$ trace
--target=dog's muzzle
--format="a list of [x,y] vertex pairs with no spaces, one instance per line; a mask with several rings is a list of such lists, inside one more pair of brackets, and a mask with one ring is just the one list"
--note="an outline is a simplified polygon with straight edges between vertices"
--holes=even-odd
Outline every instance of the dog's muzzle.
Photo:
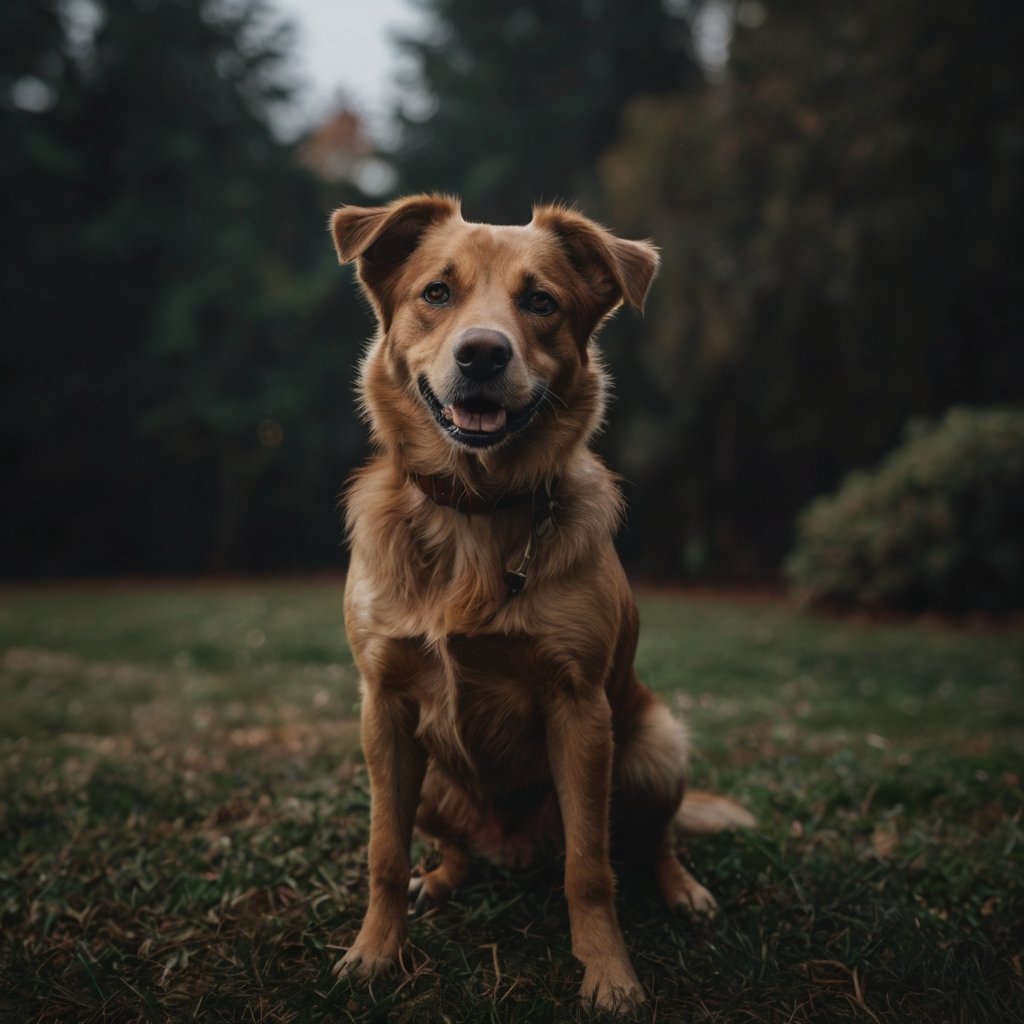
[[443,402],[431,389],[425,377],[420,377],[418,381],[419,392],[443,432],[454,441],[469,448],[480,449],[493,447],[528,425],[540,407],[546,394],[546,388],[541,384],[526,404],[516,409],[510,409],[482,393],[460,394],[450,402]]

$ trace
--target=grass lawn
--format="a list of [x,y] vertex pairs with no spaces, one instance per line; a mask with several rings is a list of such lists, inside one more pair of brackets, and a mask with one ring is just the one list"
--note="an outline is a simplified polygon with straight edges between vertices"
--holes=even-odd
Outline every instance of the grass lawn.
[[[342,637],[340,582],[321,581],[8,588],[0,594],[0,1021],[159,1021],[528,1022],[590,1019],[574,1002],[581,973],[570,952],[557,863],[518,875],[485,868],[447,907],[411,924],[418,966],[413,976],[362,989],[334,983],[330,968],[357,928],[366,899],[365,847],[368,799],[358,755],[357,679]],[[982,1022],[1024,1020],[1024,791],[1024,632],[1020,628],[842,621],[805,615],[778,600],[650,593],[642,598],[642,676],[690,719],[698,752],[693,780],[741,798],[761,821],[758,831],[693,843],[687,859],[723,906],[719,920],[705,929],[667,917],[646,879],[623,879],[619,904],[628,945],[650,998],[641,1020],[743,1022],[864,1021]]]

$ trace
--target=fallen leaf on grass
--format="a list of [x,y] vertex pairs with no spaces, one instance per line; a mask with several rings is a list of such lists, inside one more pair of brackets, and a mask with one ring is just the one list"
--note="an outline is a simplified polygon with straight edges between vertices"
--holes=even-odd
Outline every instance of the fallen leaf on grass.
[[899,843],[896,831],[891,826],[884,825],[874,828],[871,839],[871,845],[875,855],[882,859],[890,859],[897,851]]

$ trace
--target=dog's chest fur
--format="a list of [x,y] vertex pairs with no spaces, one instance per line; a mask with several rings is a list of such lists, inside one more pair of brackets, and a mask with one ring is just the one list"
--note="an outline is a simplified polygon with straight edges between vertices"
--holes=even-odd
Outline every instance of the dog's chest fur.
[[403,648],[402,662],[416,667],[415,674],[398,683],[415,706],[418,717],[417,736],[439,770],[485,795],[499,795],[548,778],[542,710],[546,674],[538,656],[537,645],[526,636],[489,635],[477,637],[453,636],[442,644],[426,644],[423,637],[392,641],[391,658],[398,647]]
[[581,678],[606,681],[621,627],[620,601],[609,601],[601,589],[602,570],[621,573],[609,538],[619,510],[618,496],[607,471],[587,459],[581,470],[598,502],[583,504],[573,494],[571,481],[564,483],[557,536],[537,546],[525,592],[510,598],[502,573],[521,553],[531,526],[530,505],[493,515],[468,516],[437,506],[378,462],[365,469],[347,496],[353,558],[346,590],[346,620],[353,653],[364,677],[403,699],[417,717],[417,736],[438,769],[484,794],[501,794],[550,779],[544,724],[546,704]]

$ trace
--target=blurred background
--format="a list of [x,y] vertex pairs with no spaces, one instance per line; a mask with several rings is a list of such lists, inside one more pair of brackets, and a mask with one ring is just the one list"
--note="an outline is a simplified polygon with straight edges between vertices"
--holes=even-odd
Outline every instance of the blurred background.
[[624,480],[631,513],[619,547],[636,579],[771,582],[787,576],[810,594],[842,602],[999,610],[1024,604],[1024,217],[1024,9],[1010,0],[836,0],[810,5],[787,0],[396,0],[34,0],[0,5],[0,200],[3,226],[0,322],[0,571],[6,578],[284,572],[344,568],[337,494],[368,448],[351,396],[355,365],[373,326],[348,268],[338,269],[325,227],[330,209],[425,189],[460,193],[466,219],[526,223],[533,200],[567,199],[627,237],[653,237],[664,256],[645,319],[623,313],[602,334],[617,393],[600,450]]

